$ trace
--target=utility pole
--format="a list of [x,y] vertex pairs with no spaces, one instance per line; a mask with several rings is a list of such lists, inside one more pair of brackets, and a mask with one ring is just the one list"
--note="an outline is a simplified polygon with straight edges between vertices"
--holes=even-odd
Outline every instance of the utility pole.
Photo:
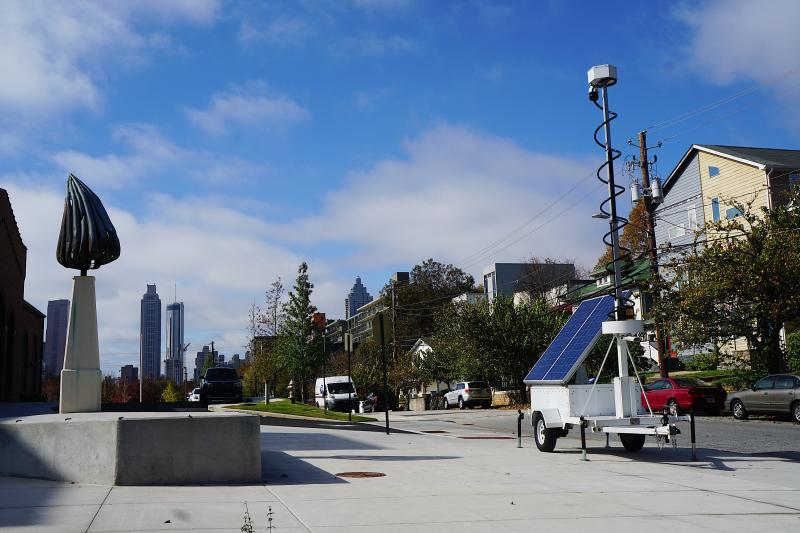
[[[655,234],[655,205],[651,194],[643,194],[646,213],[646,225],[651,278],[653,283],[658,282],[659,276],[656,239]],[[647,132],[642,130],[638,135],[638,140],[640,151],[640,159],[639,163],[642,177],[642,189],[646,191],[650,189],[650,183],[648,151],[646,136]],[[660,323],[656,322],[655,327],[656,343],[659,356],[660,377],[664,378],[668,377],[668,357],[663,330]],[[654,305],[658,299],[658,290],[654,290],[651,295]]]

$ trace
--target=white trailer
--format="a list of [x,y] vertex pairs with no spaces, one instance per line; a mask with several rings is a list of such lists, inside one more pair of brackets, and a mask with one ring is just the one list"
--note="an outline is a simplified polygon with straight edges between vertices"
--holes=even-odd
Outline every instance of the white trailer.
[[[578,308],[526,379],[529,387],[531,399],[530,418],[537,447],[540,451],[552,452],[559,437],[565,436],[570,429],[579,428],[583,437],[585,430],[594,433],[617,434],[626,450],[634,452],[642,448],[648,435],[655,437],[659,446],[671,442],[680,431],[675,424],[682,421],[692,422],[691,415],[671,416],[665,413],[654,413],[646,401],[642,402],[642,384],[627,347],[628,336],[642,333],[643,323],[637,320],[612,321],[602,320],[615,306],[614,299],[609,295],[582,302]],[[602,372],[612,348],[616,345],[618,374],[611,383],[586,383],[583,363],[602,333],[614,335],[597,376]],[[635,372],[634,376],[628,376],[629,360]],[[585,455],[585,438],[581,438],[582,446]],[[694,446],[693,423],[691,440]]]

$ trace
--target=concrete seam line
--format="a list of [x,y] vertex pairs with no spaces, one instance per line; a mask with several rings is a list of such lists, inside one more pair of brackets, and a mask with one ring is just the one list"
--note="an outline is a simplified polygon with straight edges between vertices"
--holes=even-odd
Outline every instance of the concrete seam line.
[[88,533],[97,517],[103,505],[104,505],[113,489],[113,486],[108,488],[109,489],[92,518],[89,524],[83,533]]
[[309,532],[314,533],[313,528],[302,519],[286,502],[282,497],[275,492],[271,490],[271,488],[264,484],[264,488],[274,496],[290,513],[302,526],[306,528]]
[[113,485],[117,485],[119,482],[119,465],[121,457],[120,455],[122,451],[120,444],[121,440],[120,438],[120,434],[122,430],[122,425],[123,421],[118,419],[115,425],[115,448],[116,450],[114,463],[113,468]]

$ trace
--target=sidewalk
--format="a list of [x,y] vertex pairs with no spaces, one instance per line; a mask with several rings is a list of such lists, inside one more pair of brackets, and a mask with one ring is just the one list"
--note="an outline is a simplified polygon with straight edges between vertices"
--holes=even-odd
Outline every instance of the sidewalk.
[[[627,531],[637,527],[662,528],[666,531],[797,531],[800,527],[800,464],[781,457],[733,456],[700,449],[700,462],[684,462],[685,454],[647,448],[633,460],[617,444],[613,449],[592,448],[589,462],[581,462],[579,450],[568,440],[558,454],[539,453],[528,438],[523,449],[505,435],[462,427],[454,434],[385,434],[379,431],[352,431],[320,427],[262,426],[264,486],[114,487],[63,484],[46,481],[0,478],[0,528],[4,531],[240,531],[246,500],[258,532],[266,530],[267,506],[272,507],[275,531],[401,531],[405,532],[478,531]],[[335,475],[346,472],[376,472],[384,477],[348,478]]]

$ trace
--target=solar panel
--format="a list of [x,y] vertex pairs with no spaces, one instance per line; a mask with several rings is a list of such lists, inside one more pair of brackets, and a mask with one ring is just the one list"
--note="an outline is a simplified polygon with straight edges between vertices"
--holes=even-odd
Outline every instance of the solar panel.
[[608,295],[582,301],[559,333],[542,355],[524,380],[527,384],[536,383],[564,384],[569,380],[591,350],[601,334],[602,322],[608,319],[608,315],[614,308],[614,299]]

